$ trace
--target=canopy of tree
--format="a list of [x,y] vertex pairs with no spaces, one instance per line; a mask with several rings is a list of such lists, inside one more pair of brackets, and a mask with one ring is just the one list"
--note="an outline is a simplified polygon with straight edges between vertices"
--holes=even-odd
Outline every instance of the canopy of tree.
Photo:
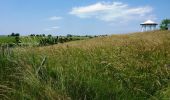
[[170,23],[170,19],[166,19],[162,20],[162,21],[160,25],[160,29],[163,30],[168,30],[168,26]]

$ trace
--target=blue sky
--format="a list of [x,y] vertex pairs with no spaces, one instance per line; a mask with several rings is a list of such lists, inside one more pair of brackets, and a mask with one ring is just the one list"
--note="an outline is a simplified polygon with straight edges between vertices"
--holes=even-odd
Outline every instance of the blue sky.
[[0,0],[0,35],[5,34],[9,34],[13,32],[17,32],[23,35],[27,35],[32,33],[37,34],[43,34],[41,33],[56,35],[65,35],[67,34],[84,35],[113,34],[118,33],[124,33],[140,31],[140,27],[139,24],[144,21],[150,19],[160,23],[161,20],[165,18],[170,18],[170,12],[169,14],[170,5],[169,7],[170,1],[168,0]]

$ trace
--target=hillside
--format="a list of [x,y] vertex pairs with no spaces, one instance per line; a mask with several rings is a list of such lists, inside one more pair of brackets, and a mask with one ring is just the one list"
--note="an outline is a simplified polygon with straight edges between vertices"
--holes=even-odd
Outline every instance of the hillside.
[[23,100],[55,100],[60,99],[71,100],[120,100],[124,99],[129,100],[158,99],[165,99],[170,98],[170,31],[152,31],[154,32],[138,33],[134,33],[123,35],[114,35],[106,37],[100,37],[86,40],[76,41],[51,46],[37,47],[22,47],[14,48],[0,49],[0,98],[4,99]]

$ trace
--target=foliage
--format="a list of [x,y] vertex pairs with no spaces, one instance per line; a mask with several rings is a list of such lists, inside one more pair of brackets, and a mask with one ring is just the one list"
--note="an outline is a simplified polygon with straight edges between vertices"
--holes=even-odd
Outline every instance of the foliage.
[[58,36],[53,36],[51,35],[45,36],[45,34],[32,34],[28,36],[20,36],[17,32],[16,34],[14,33],[10,34],[12,35],[4,36],[0,36],[0,45],[7,44],[11,47],[18,46],[24,46],[22,47],[29,46],[40,46],[51,45],[55,44],[68,42],[78,40],[82,40],[90,38],[93,38],[91,37],[85,37],[81,36],[77,37],[73,36],[74,37]]
[[168,30],[168,25],[170,25],[170,19],[166,19],[162,20],[160,27],[161,30]]
[[8,36],[15,36],[13,37],[17,36],[16,37],[18,36],[19,38],[20,34],[18,33],[10,33],[12,34]]
[[42,46],[47,45],[51,45],[59,43],[58,42],[58,36],[57,38],[53,38],[53,37],[49,35],[49,36],[45,38],[41,38],[39,44],[40,45]]
[[18,46],[19,43],[21,43],[20,38],[21,37],[17,36],[15,38],[15,42]]
[[42,46],[48,45],[52,45],[60,43],[64,43],[72,41],[81,40],[83,40],[79,37],[80,38],[72,37],[58,37],[60,36],[53,37],[50,35],[48,35],[48,37],[41,38],[39,42],[39,45]]
[[15,44],[19,45],[17,44],[21,43],[20,38],[20,34],[18,33],[12,33],[11,35],[5,36],[0,36],[0,46],[8,44],[6,45],[9,45],[9,47],[13,47]]

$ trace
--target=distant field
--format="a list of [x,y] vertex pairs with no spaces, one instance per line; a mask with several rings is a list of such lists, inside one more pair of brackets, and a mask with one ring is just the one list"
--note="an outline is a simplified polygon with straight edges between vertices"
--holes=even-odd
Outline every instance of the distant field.
[[0,44],[7,43],[14,43],[15,41],[15,37],[2,36],[0,36]]
[[22,47],[13,48],[13,51],[7,49],[6,51],[0,52],[0,98],[6,99],[19,100],[88,100],[159,100],[165,100],[170,98],[170,31],[152,31],[154,32],[137,33],[122,35],[116,35],[104,37],[101,37],[85,40],[69,42],[67,43],[41,47]]
[[[49,38],[46,36],[47,37],[35,36],[21,36],[20,35],[19,40],[21,43],[19,44],[30,46],[38,46],[41,40],[45,38]],[[10,37],[6,36],[0,36],[0,45],[3,44],[7,44],[16,43],[15,37],[9,36]],[[70,41],[78,40],[82,40],[89,39],[89,37],[81,36],[76,36],[68,37],[64,36],[60,36],[57,38],[64,38],[62,39],[66,38],[71,39],[69,38],[73,39]],[[52,38],[56,38],[56,37],[52,37]]]

